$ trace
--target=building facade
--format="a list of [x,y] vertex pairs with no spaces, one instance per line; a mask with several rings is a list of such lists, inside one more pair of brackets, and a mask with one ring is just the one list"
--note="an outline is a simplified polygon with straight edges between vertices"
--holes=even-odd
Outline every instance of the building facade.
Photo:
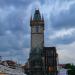
[[44,47],[44,51],[45,63],[45,73],[48,75],[57,75],[57,62],[58,54],[56,52],[56,48],[54,47]]
[[[35,10],[35,12],[33,18],[32,16],[30,20],[31,32],[31,49],[29,59],[28,63],[29,61],[29,73],[27,74],[32,75],[56,75],[56,71],[57,69],[56,68],[57,64],[56,55],[56,51],[55,47],[52,48],[48,47],[44,47],[44,19],[41,15],[39,11],[40,10]],[[50,69],[53,68],[53,69],[51,72]],[[47,59],[48,62],[46,62]],[[48,70],[50,71],[47,71]]]

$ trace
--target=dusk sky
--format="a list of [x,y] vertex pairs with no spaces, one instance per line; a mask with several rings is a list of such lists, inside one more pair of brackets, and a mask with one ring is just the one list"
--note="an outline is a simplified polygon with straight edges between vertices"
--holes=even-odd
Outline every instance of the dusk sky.
[[39,9],[41,14],[44,16],[45,24],[45,46],[47,47],[55,46],[59,55],[59,62],[62,63],[74,63],[75,65],[75,0],[0,0],[0,56],[2,56],[3,60],[6,59],[14,60],[19,63],[25,63],[27,60],[29,55],[30,49],[30,37],[31,33],[30,28],[30,18],[34,13],[35,9]]

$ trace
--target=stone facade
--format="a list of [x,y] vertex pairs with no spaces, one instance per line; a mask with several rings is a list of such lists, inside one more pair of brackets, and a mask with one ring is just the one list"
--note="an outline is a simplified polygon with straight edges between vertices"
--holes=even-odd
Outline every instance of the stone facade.
[[32,41],[31,39],[32,43],[32,49],[37,48],[38,48],[42,49],[43,47],[43,38],[42,40],[43,34],[32,34]]

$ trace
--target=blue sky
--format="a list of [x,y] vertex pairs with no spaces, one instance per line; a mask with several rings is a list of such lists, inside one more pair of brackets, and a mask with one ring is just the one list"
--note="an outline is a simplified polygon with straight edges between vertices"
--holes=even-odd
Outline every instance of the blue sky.
[[15,62],[24,63],[27,61],[29,55],[30,47],[30,18],[33,14],[35,10],[35,9],[39,8],[41,14],[43,14],[45,21],[45,46],[56,46],[58,54],[59,54],[60,63],[74,63],[75,61],[75,49],[74,51],[75,47],[75,0],[0,0],[0,55],[3,57],[3,61],[5,59],[11,59],[17,61]]

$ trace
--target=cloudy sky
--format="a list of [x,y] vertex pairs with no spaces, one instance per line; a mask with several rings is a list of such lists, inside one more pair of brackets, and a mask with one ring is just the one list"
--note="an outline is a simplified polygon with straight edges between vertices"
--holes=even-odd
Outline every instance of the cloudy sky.
[[41,14],[43,14],[45,21],[45,46],[56,46],[58,54],[59,54],[59,62],[62,63],[75,63],[75,31],[75,0],[0,0],[0,55],[2,56],[3,60],[6,59],[11,59],[17,61],[15,62],[24,63],[27,61],[29,55],[30,49],[30,20],[30,16],[34,14],[35,9],[39,8]]

